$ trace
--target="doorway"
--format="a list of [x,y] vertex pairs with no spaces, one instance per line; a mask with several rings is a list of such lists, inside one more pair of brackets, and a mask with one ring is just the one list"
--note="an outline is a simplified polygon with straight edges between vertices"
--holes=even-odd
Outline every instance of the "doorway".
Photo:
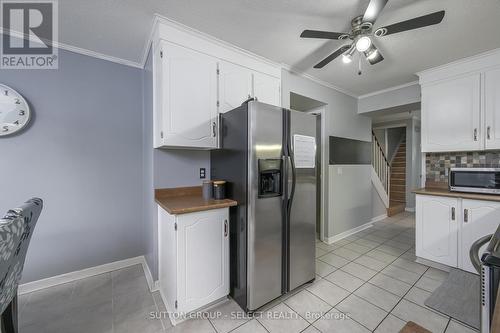
[[324,151],[325,143],[324,133],[326,133],[325,128],[324,115],[326,103],[304,96],[291,92],[290,95],[290,109],[311,114],[316,116],[316,163],[317,176],[316,179],[316,231],[318,239],[323,240],[325,234],[324,225],[324,201],[326,184],[324,184],[326,167],[324,157],[326,156]]

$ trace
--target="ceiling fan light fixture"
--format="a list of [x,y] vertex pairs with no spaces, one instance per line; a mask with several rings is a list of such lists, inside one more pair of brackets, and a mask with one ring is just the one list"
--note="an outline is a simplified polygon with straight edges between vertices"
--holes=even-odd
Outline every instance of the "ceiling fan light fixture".
[[357,40],[355,44],[357,51],[362,52],[369,50],[372,45],[372,43],[371,39],[367,36],[362,36]]
[[368,50],[364,52],[364,54],[367,60],[372,60],[376,58],[378,54],[378,51],[376,47],[372,44]]
[[342,58],[343,63],[347,64],[352,62],[352,55],[348,54],[344,54],[343,53]]

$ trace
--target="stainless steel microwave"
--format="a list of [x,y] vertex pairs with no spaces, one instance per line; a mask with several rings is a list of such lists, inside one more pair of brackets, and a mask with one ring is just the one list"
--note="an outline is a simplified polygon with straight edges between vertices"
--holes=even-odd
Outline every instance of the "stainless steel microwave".
[[449,174],[449,190],[456,192],[486,193],[489,194],[500,194],[500,168],[451,168]]

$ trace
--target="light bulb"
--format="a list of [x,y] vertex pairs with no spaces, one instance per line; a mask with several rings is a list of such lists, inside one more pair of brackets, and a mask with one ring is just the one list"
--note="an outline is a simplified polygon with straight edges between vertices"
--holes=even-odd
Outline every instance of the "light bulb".
[[352,56],[348,54],[344,54],[342,57],[343,62],[346,64],[351,63],[352,61]]
[[378,54],[378,50],[372,50],[374,51],[370,52],[366,58],[369,60],[372,60],[376,58]]
[[363,52],[367,51],[370,47],[372,43],[371,39],[369,37],[365,36],[363,36],[356,41],[356,47],[357,51],[362,52]]

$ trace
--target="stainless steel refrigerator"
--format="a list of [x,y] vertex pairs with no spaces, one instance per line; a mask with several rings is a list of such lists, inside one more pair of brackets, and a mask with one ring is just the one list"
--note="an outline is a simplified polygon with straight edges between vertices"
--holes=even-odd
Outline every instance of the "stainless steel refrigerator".
[[254,101],[249,101],[240,107],[220,116],[221,140],[221,149],[211,152],[211,178],[228,180],[227,196],[238,201],[238,206],[230,209],[230,253],[231,295],[245,311],[253,312],[265,304],[315,278],[315,257],[316,199],[317,156],[316,133],[316,116],[301,112],[288,110]]

